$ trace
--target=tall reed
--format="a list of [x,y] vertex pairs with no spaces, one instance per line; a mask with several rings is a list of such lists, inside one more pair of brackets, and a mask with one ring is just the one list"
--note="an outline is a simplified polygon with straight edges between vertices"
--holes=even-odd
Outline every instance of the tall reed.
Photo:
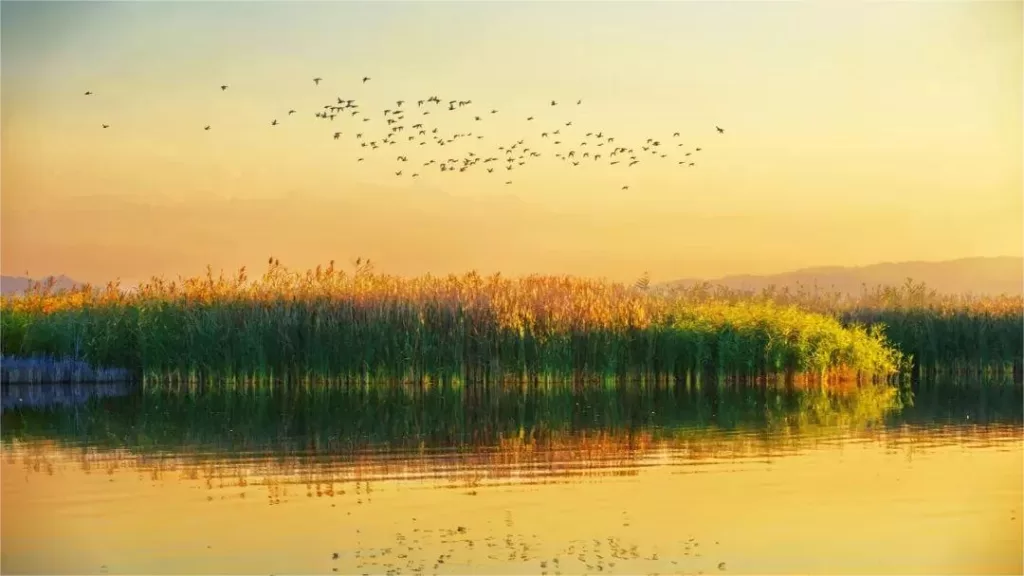
[[261,381],[507,381],[532,382],[616,378],[688,380],[806,375],[817,380],[894,374],[903,360],[878,327],[844,326],[836,318],[770,302],[696,302],[651,295],[632,286],[568,277],[534,276],[516,279],[473,274],[405,279],[361,270],[349,275],[330,266],[303,273],[290,272],[273,260],[263,277],[249,282],[243,269],[235,278],[208,275],[171,282],[156,278],[128,294],[112,284],[105,289],[84,288],[55,294],[43,287],[23,297],[0,299],[3,354],[77,356],[95,365],[126,368],[147,380],[250,382]]
[[829,315],[845,324],[879,325],[888,340],[912,360],[914,375],[933,379],[940,375],[973,376],[1008,374],[1019,383],[1024,377],[1024,301],[1021,296],[1002,295],[998,296],[954,295],[940,294],[921,283],[909,279],[901,286],[864,286],[860,295],[852,295],[838,291],[802,286],[793,289],[770,287],[760,291],[730,289],[705,283],[678,289],[666,289],[661,292],[662,297],[694,303],[707,302],[769,302],[785,306],[793,305],[805,310]]

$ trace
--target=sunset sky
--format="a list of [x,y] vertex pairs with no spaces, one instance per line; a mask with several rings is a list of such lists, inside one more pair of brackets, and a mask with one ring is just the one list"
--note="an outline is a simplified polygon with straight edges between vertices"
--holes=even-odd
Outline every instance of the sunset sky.
[[[137,280],[249,265],[260,270],[271,253],[292,268],[370,256],[381,271],[402,274],[463,272],[570,273],[631,280],[647,269],[655,280],[783,271],[799,267],[1022,254],[1022,49],[1022,2],[218,2],[3,2],[0,8],[2,171],[2,272],[9,275],[65,274],[83,281]],[[508,173],[502,161],[451,174],[423,164],[431,159],[498,156],[519,139],[542,155]],[[388,130],[381,112],[403,99],[408,110],[400,143],[375,151],[359,148],[356,131],[376,141]],[[608,165],[610,147],[580,147],[586,132],[600,132],[637,153],[639,165]],[[417,121],[446,134],[474,132],[446,147],[405,141]],[[370,123],[343,113],[332,122],[313,115],[339,97],[356,100]],[[576,168],[554,157],[557,150],[605,153],[601,162],[584,159]],[[473,103],[458,112],[415,102],[433,95]],[[641,152],[647,138],[659,139],[669,159]],[[697,145],[694,168],[676,164]],[[561,146],[539,134],[561,129]]]

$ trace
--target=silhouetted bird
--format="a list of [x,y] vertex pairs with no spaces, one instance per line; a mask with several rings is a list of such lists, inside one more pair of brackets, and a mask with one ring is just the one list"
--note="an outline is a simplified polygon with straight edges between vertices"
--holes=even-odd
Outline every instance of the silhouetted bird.
[[365,83],[371,79],[370,77],[363,77],[362,79],[362,83]]
[[228,85],[221,85],[220,88],[223,91],[227,89],[228,87]]
[[724,133],[724,129],[716,125],[716,128],[719,133]]
[[271,123],[272,126],[276,126],[278,123],[276,119],[274,119]]
[[102,124],[102,128],[107,129],[105,128],[109,128],[109,125],[107,124]]
[[313,78],[314,83],[318,86],[320,81],[323,79],[319,77],[315,77],[317,78]]
[[205,127],[204,125],[204,130],[208,131],[208,129],[209,131],[211,127],[210,125],[206,125]]
[[92,95],[94,93],[90,91],[87,91],[83,94],[86,96]]

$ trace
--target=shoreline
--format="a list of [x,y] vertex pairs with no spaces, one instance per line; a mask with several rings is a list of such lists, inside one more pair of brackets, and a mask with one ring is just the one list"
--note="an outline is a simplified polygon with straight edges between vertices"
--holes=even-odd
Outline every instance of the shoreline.
[[93,367],[84,361],[68,357],[62,358],[2,356],[0,360],[0,385],[41,384],[88,384],[92,385],[134,383],[135,379],[129,370],[123,368]]

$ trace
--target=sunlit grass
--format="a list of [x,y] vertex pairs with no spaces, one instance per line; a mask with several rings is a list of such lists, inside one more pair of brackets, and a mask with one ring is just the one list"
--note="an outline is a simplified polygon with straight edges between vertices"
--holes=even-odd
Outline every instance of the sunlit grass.
[[295,274],[272,261],[266,274],[251,282],[242,270],[235,278],[204,276],[173,282],[156,279],[127,294],[113,284],[104,289],[86,288],[53,294],[45,286],[22,297],[0,299],[3,354],[81,357],[94,365],[126,368],[147,381],[216,382],[228,386],[274,381],[313,383],[337,380],[352,382],[512,381],[537,383],[569,380],[627,378],[685,381],[689,379],[743,379],[801,375],[819,381],[893,375],[900,367],[904,356],[888,343],[880,327],[844,326],[837,318],[762,299],[749,301],[700,300],[659,296],[625,285],[570,277],[533,276],[514,279],[472,273],[460,276],[405,278],[376,274],[364,268],[351,275],[330,267]]
[[804,286],[794,290],[770,288],[761,291],[733,290],[705,283],[682,289],[666,290],[661,294],[668,298],[693,302],[770,302],[785,306],[794,305],[804,310],[826,314],[839,320],[845,325],[857,324],[881,326],[887,339],[912,360],[915,375],[933,378],[941,374],[976,376],[1007,373],[1020,383],[1024,361],[1024,298],[1010,295],[986,296],[940,294],[908,279],[902,286],[865,287],[860,295],[853,296],[837,291]]

